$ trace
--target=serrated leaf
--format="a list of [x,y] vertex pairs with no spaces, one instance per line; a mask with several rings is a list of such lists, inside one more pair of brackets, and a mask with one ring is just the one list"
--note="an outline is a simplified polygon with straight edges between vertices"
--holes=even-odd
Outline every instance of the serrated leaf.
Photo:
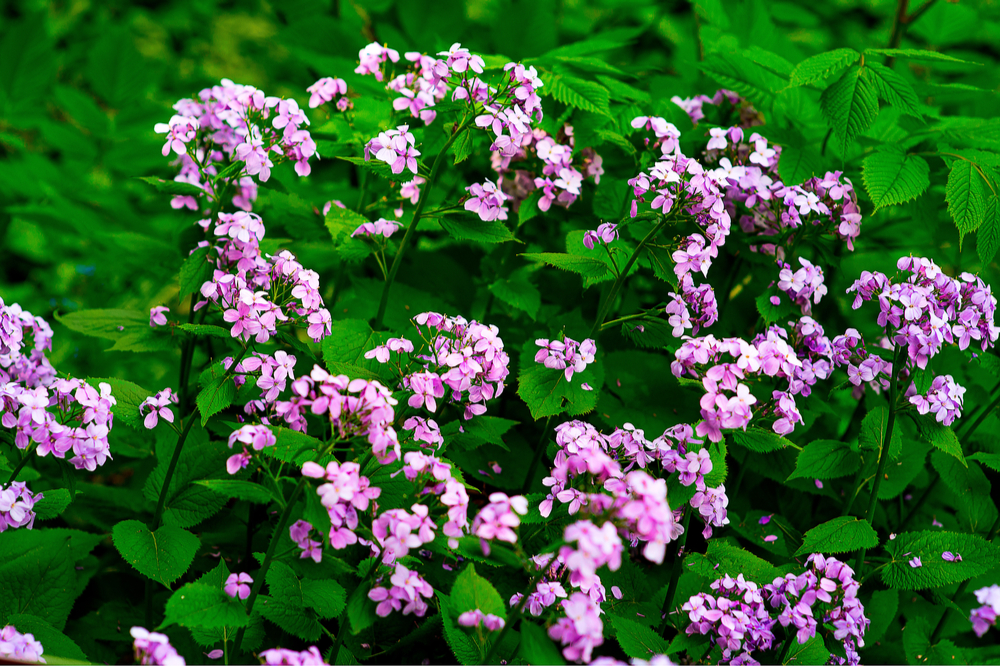
[[562,665],[566,664],[561,652],[549,637],[544,629],[535,623],[526,620],[521,622],[519,627],[521,634],[521,643],[519,649],[521,656],[527,664],[544,665]]
[[714,580],[728,574],[734,577],[742,573],[747,580],[772,582],[780,573],[777,567],[757,556],[741,548],[713,538],[709,543],[707,554],[693,554],[687,557],[684,562],[685,568],[710,580]]
[[[767,324],[781,323],[793,316],[796,308],[787,295],[776,288],[771,288],[754,299],[758,312]],[[780,300],[776,306],[772,300],[772,297],[776,297]]]
[[[863,419],[859,435],[859,446],[863,449],[868,449],[880,451],[883,445],[889,414],[888,408],[880,406],[869,411]],[[893,430],[889,453],[893,459],[898,458],[902,446],[902,439],[899,427]]]
[[845,67],[852,65],[862,56],[856,50],[848,48],[841,48],[813,56],[799,63],[792,72],[790,78],[790,86],[795,87],[802,86],[825,80]]
[[197,197],[206,194],[205,190],[197,186],[187,182],[179,181],[169,181],[155,177],[136,177],[154,187],[159,192],[172,195],[185,196],[193,196]]
[[243,480],[229,479],[196,480],[195,484],[205,487],[222,496],[256,503],[265,504],[279,500],[275,492],[259,484]]
[[895,620],[899,602],[899,592],[891,589],[873,592],[870,602],[865,604],[865,612],[871,623],[865,635],[866,643],[879,641],[884,635],[887,630]]
[[218,338],[225,340],[231,340],[232,336],[229,330],[220,326],[214,325],[197,324],[189,323],[183,323],[177,326],[177,329],[181,330],[196,336],[206,336]]
[[372,245],[362,238],[352,237],[353,232],[369,220],[349,209],[333,204],[324,219],[325,226],[329,232],[339,256],[346,262],[359,262],[372,253]]
[[932,646],[930,639],[932,632],[927,618],[919,616],[908,617],[902,633],[903,648],[909,664],[954,665],[967,665],[961,650],[954,645],[950,640],[942,640]]
[[610,98],[608,90],[599,84],[574,77],[564,74],[552,72],[542,72],[540,76],[545,84],[540,91],[542,95],[550,96],[556,100],[571,107],[606,116],[611,117],[609,102]]
[[935,448],[958,459],[964,467],[968,467],[960,442],[951,427],[945,426],[929,415],[925,415],[916,420],[921,433]]
[[500,596],[490,582],[476,573],[474,566],[470,562],[456,578],[455,582],[450,591],[450,598],[453,608],[459,613],[479,608],[484,614],[494,614],[502,618],[506,618],[506,608]]
[[478,665],[482,663],[485,654],[478,642],[474,642],[472,636],[457,625],[457,618],[462,612],[457,610],[454,604],[447,595],[438,593],[437,597],[441,604],[444,635],[446,642],[460,664],[465,665]]
[[[886,550],[892,558],[882,569],[882,579],[890,588],[915,590],[938,587],[961,582],[983,574],[995,566],[1000,558],[1000,548],[975,535],[940,531],[921,531],[901,534],[886,544]],[[955,562],[945,561],[941,556],[944,551],[961,554],[963,560]],[[915,557],[920,557],[921,567],[910,567],[909,562]]]
[[467,128],[462,135],[456,138],[453,142],[450,148],[450,152],[454,157],[454,164],[457,165],[466,160],[472,153],[474,145],[474,137],[471,128]]
[[208,259],[209,247],[196,248],[182,263],[179,275],[180,290],[178,298],[182,299],[189,294],[198,293],[202,285],[212,278],[215,265]]
[[659,634],[649,627],[630,620],[615,616],[608,616],[616,632],[616,639],[628,657],[648,660],[652,655],[665,654],[668,649],[668,643]]
[[918,108],[918,98],[911,84],[891,68],[876,62],[869,62],[865,64],[871,73],[871,80],[877,91],[879,98],[904,113],[920,118],[923,118]]
[[878,545],[878,536],[867,520],[846,516],[842,516],[819,525],[805,533],[802,546],[795,552],[795,556],[815,553],[834,554],[851,552],[861,549],[871,549]]
[[590,257],[560,253],[526,253],[519,255],[528,261],[541,262],[557,268],[579,274],[584,277],[588,284],[595,284],[605,280],[609,280],[613,277],[607,265],[599,259]]
[[453,237],[460,240],[466,240],[489,244],[502,243],[514,240],[514,236],[501,220],[484,221],[477,216],[469,215],[441,217],[440,221],[441,226]]
[[872,54],[876,54],[896,58],[900,58],[913,60],[934,61],[979,65],[979,63],[963,60],[938,52],[926,50],[912,49],[865,49],[865,55]]
[[33,508],[35,515],[36,521],[46,521],[57,517],[63,513],[68,507],[72,500],[69,490],[65,489],[50,489],[43,492],[42,498],[36,502]]
[[980,166],[967,159],[957,159],[951,166],[946,186],[946,200],[948,204],[948,210],[955,222],[961,237],[978,229],[986,220],[988,188]]
[[827,480],[847,476],[856,472],[861,466],[861,459],[859,454],[851,449],[850,445],[841,441],[831,440],[815,440],[804,447],[797,457],[795,470],[789,479],[802,478]]
[[961,462],[941,452],[933,452],[931,459],[934,469],[938,471],[943,482],[954,494],[948,503],[959,509],[958,517],[961,525],[969,528],[971,532],[987,532],[997,519],[998,511],[996,505],[991,496],[992,485],[977,462]]
[[736,443],[752,451],[761,453],[774,451],[790,447],[792,448],[799,449],[794,443],[779,435],[770,431],[760,428],[754,427],[750,427],[746,431],[736,430],[732,432],[732,436]]
[[69,637],[36,615],[16,613],[8,615],[5,620],[5,624],[12,626],[21,634],[31,634],[37,642],[41,644],[44,650],[43,658],[47,658],[51,665],[52,656],[79,661],[86,661],[87,657],[77,644]]
[[857,136],[867,131],[873,124],[878,114],[878,106],[877,91],[864,67],[852,67],[822,93],[820,100],[821,109],[840,142],[840,153],[846,154]]
[[126,520],[115,525],[112,532],[113,543],[123,559],[143,575],[169,586],[187,571],[200,545],[199,539],[191,533],[181,528],[170,526],[161,526],[156,532],[151,532],[142,522],[135,520]]
[[[774,72],[771,68],[763,65],[743,53],[718,51],[706,57],[701,66],[702,71],[727,89],[735,91],[752,102],[758,109],[769,110],[774,106],[775,92],[785,87],[787,80]],[[755,56],[758,61],[764,59]]]
[[136,310],[110,309],[89,309],[61,315],[55,314],[57,321],[71,329],[85,335],[110,340],[116,342],[110,350],[142,352],[171,350],[175,345],[168,332],[149,327],[149,313]]
[[[582,372],[573,374],[572,380],[566,381],[563,370],[547,368],[542,364],[534,362],[534,356],[538,349],[532,341],[528,341],[522,351],[517,393],[526,404],[535,420],[565,412],[573,417],[589,412],[595,408],[604,377],[603,365],[599,357]],[[585,382],[592,390],[582,389]]]
[[782,150],[779,158],[778,169],[779,175],[784,183],[789,186],[799,184],[816,175],[821,175],[823,171],[823,158],[817,150],[803,140],[803,143],[781,143]]
[[987,201],[986,212],[983,223],[979,227],[977,235],[977,252],[982,263],[986,265],[992,262],[1000,246],[1000,195],[989,196]]
[[863,165],[863,178],[866,189],[876,210],[886,206],[900,204],[914,199],[927,190],[930,184],[928,164],[921,156],[908,155],[899,147],[887,147],[865,158]]
[[499,300],[513,307],[523,311],[533,320],[537,318],[538,312],[541,306],[541,294],[539,290],[530,280],[531,271],[526,268],[522,268],[515,271],[505,278],[499,278],[489,286],[491,293]]
[[286,632],[308,642],[314,642],[321,636],[322,630],[314,612],[295,606],[287,604],[282,600],[266,595],[260,595],[254,609],[260,612],[261,616]]
[[830,651],[826,649],[823,640],[821,636],[814,636],[802,645],[797,640],[792,644],[781,665],[824,665],[830,660]]
[[967,460],[974,460],[984,465],[997,472],[1000,472],[1000,453],[977,452],[967,457]]
[[201,417],[201,423],[203,427],[212,416],[229,407],[233,402],[236,396],[236,389],[234,381],[225,374],[222,374],[208,382],[195,398]]
[[217,628],[226,627],[243,628],[250,622],[245,608],[241,602],[225,593],[222,586],[214,586],[204,583],[189,583],[174,592],[166,604],[164,620],[159,630],[175,624],[185,627]]
[[145,430],[143,424],[143,418],[139,411],[139,406],[149,397],[153,395],[153,393],[131,382],[115,378],[88,378],[87,382],[95,388],[99,388],[100,383],[106,383],[111,387],[111,391],[116,400],[116,404],[112,410],[115,418],[136,429]]

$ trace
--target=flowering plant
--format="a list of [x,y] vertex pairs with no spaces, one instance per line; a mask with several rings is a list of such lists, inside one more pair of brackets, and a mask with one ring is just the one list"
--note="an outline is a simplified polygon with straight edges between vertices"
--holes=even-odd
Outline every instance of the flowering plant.
[[[836,664],[995,661],[1000,519],[991,491],[1000,462],[995,257],[1000,245],[1000,150],[987,87],[969,62],[994,58],[994,52],[942,48],[927,20],[977,22],[967,5],[901,3],[850,40],[860,48],[821,49],[834,38],[802,39],[823,8],[755,3],[730,17],[730,3],[699,3],[691,10],[622,8],[622,24],[575,42],[571,9],[562,10],[559,45],[548,13],[516,3],[506,21],[528,20],[525,37],[462,28],[491,8],[476,2],[431,29],[412,2],[342,3],[337,21],[317,10],[275,9],[287,61],[267,62],[274,79],[240,71],[175,96],[171,85],[141,101],[94,79],[82,90],[67,73],[48,106],[102,142],[135,113],[136,156],[108,147],[107,168],[146,182],[115,181],[115,198],[85,200],[50,185],[35,146],[66,137],[51,121],[20,121],[21,98],[42,75],[16,67],[0,84],[0,146],[46,187],[0,183],[6,238],[27,286],[0,285],[0,660],[283,665],[419,662],[478,664]],[[119,256],[47,283],[79,298],[48,302],[31,286],[44,253],[26,256],[44,200],[63,227],[107,213],[149,223],[141,232],[85,224],[66,237],[96,253],[110,243]],[[42,61],[19,40],[40,30],[31,22],[3,34],[0,52]],[[646,42],[686,31],[698,37],[666,55]],[[107,175],[95,165],[86,187],[107,188]],[[80,157],[63,145],[44,159]]]

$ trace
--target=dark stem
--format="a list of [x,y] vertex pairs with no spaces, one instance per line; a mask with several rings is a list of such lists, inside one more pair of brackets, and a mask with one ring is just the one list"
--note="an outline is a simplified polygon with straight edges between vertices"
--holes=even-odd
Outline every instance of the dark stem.
[[529,490],[540,461],[546,449],[545,443],[552,417],[551,415],[547,419],[541,435],[535,449],[521,493],[526,495]]
[[[894,18],[893,25],[888,48],[895,49],[899,47],[906,30],[906,26],[908,22],[907,15],[909,0],[898,0]],[[887,59],[886,65],[891,68],[895,60],[892,56]]]
[[[946,607],[945,611],[934,630],[930,638],[930,645],[933,646],[938,640],[944,628],[947,618],[952,610],[951,607]],[[962,582],[951,599],[957,602],[967,589],[971,579],[967,579],[966,581]],[[1000,517],[998,517],[987,536],[987,541],[991,543],[1000,528]]]
[[628,274],[646,244],[655,237],[671,218],[664,216],[642,240],[631,255],[605,298],[591,331],[590,338],[597,338],[611,305],[614,301]]
[[683,567],[683,551],[688,538],[690,521],[693,512],[689,507],[685,511],[685,516],[683,520],[683,530],[672,567],[671,574],[661,613],[663,617],[659,629],[659,634],[662,635],[668,626],[669,613]]
[[178,463],[183,446],[193,425],[197,420],[197,412],[193,412],[189,417],[186,425],[179,438],[167,469],[163,484],[160,491],[154,516],[152,529],[151,530],[155,532],[160,526],[168,494],[169,486]]
[[415,230],[425,208],[429,194],[435,184],[440,167],[450,147],[454,141],[468,126],[475,114],[468,114],[449,138],[434,160],[430,173],[419,198],[411,221],[406,231],[394,258],[382,292],[377,313],[373,321],[373,328],[377,330],[381,329],[390,291],[401,264],[402,259],[413,239]]
[[[294,506],[305,487],[307,478],[302,477],[290,497],[276,525],[267,549],[264,560],[254,582],[250,595],[246,601],[247,616],[251,614],[255,602],[265,581],[266,574],[271,564],[277,544],[284,532]],[[245,628],[241,628],[236,635],[233,646],[239,650]]]
[[[876,475],[874,480],[869,503],[864,516],[865,520],[872,523],[876,506],[878,502],[878,494],[889,457],[889,450],[891,446],[891,438],[895,422],[898,385],[898,377],[901,365],[902,349],[894,345],[893,355],[892,372],[889,391],[889,416],[887,421],[885,434],[881,444]],[[860,575],[866,549],[862,548],[859,552],[855,562],[854,571]]]

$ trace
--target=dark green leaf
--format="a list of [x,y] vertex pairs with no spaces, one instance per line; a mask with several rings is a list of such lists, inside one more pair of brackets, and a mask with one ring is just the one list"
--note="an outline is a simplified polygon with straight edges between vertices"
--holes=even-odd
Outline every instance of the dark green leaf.
[[794,555],[798,556],[814,553],[834,554],[851,552],[861,549],[871,549],[878,545],[878,536],[868,521],[854,517],[842,516],[826,522],[806,532],[804,537],[803,544]]
[[925,191],[930,186],[929,167],[926,161],[918,156],[908,155],[899,147],[886,147],[872,154],[864,160],[863,177],[865,186],[876,210],[885,206],[896,205],[914,199]]
[[460,240],[466,240],[489,244],[506,242],[514,240],[513,235],[504,223],[499,220],[485,221],[476,216],[464,214],[459,216],[441,217],[440,222],[441,226],[453,237]]
[[166,604],[164,619],[160,629],[176,624],[185,627],[217,628],[226,627],[241,628],[248,624],[249,618],[242,603],[226,594],[222,586],[212,586],[205,583],[189,583],[174,592]]
[[846,154],[856,137],[868,130],[874,122],[878,114],[877,90],[871,81],[865,67],[853,67],[848,70],[833,84],[824,91],[820,100],[821,108],[839,141],[841,154]]
[[833,479],[850,475],[857,471],[861,465],[860,455],[843,442],[832,440],[817,440],[807,444],[798,455],[794,472],[788,479],[802,478],[817,479]]
[[841,48],[810,57],[798,64],[793,71],[790,78],[790,86],[802,86],[822,81],[835,74],[844,68],[854,64],[862,55],[855,50],[848,48]]
[[[941,531],[906,532],[886,543],[886,550],[892,559],[881,571],[884,582],[892,588],[915,590],[938,587],[956,583],[981,575],[994,567],[1000,558],[1000,548],[975,535]],[[963,560],[956,562],[945,561],[941,555],[946,551],[961,554]],[[909,562],[915,557],[920,557],[921,567],[910,567]]]
[[170,526],[161,526],[156,532],[151,532],[142,522],[135,520],[126,520],[115,525],[112,534],[114,544],[124,560],[145,576],[160,582],[168,587],[185,573],[193,560],[200,543],[196,536],[181,528]]

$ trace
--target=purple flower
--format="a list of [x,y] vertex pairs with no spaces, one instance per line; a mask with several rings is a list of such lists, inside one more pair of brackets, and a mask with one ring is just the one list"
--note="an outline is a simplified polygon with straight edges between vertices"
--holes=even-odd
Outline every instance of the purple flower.
[[169,312],[170,308],[163,306],[157,306],[150,309],[150,327],[162,326],[167,324],[167,320],[164,313]]
[[347,84],[343,79],[337,78],[325,77],[320,79],[306,89],[310,93],[309,108],[315,108],[333,100],[339,95],[347,95]]
[[141,665],[186,666],[185,661],[170,644],[168,637],[160,633],[152,632],[138,626],[131,627],[130,633],[134,640],[133,644],[136,661]]
[[911,568],[917,568],[922,567],[922,563],[920,558],[917,556],[915,556],[907,562]]
[[35,517],[33,509],[35,503],[44,497],[41,493],[33,494],[29,491],[25,483],[14,481],[5,489],[3,484],[0,484],[0,534],[8,528],[26,527],[32,530]]
[[168,387],[162,390],[152,397],[147,397],[139,407],[140,415],[148,410],[144,420],[144,424],[147,429],[151,429],[155,428],[160,417],[171,423],[174,421],[174,416],[172,411],[169,406],[178,402],[176,394]]
[[42,656],[44,650],[42,644],[35,639],[31,633],[20,634],[13,625],[6,625],[0,631],[0,658],[17,662],[30,663],[44,663]]
[[962,558],[960,554],[957,553],[953,553],[949,551],[942,552],[942,559],[949,562],[961,562]]
[[265,665],[282,665],[298,667],[315,666],[319,666],[326,665],[317,647],[312,645],[307,651],[297,651],[289,649],[279,648],[274,648],[262,651],[259,655]]
[[231,597],[236,598],[237,596],[240,600],[244,600],[250,595],[251,591],[249,584],[253,584],[253,580],[248,573],[243,572],[238,574],[234,573],[230,574],[225,583],[224,588],[225,593]]

